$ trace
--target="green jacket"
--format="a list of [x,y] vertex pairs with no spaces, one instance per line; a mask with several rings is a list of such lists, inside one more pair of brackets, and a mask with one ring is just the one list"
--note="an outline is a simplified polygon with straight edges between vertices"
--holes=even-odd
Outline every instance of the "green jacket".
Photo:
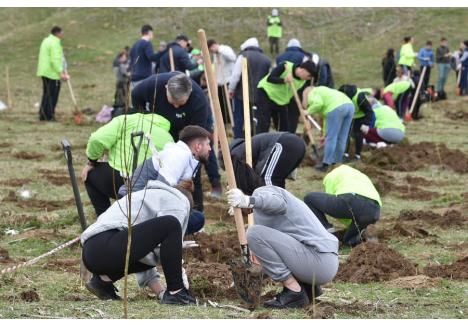
[[[133,161],[133,149],[131,143],[131,133],[141,131],[145,134],[151,134],[152,141],[158,151],[162,150],[165,144],[174,141],[169,132],[170,128],[170,122],[162,116],[155,114],[146,114],[137,113],[126,116],[124,114],[113,119],[107,124],[92,133],[88,141],[86,152],[87,156],[90,160],[97,160],[108,150],[108,160],[111,167],[121,172],[123,176],[128,176],[131,172]],[[138,160],[138,165],[142,163],[146,159],[152,156],[152,153],[148,146],[148,141],[144,138],[141,144]],[[138,143],[138,138],[136,138],[134,143]]]
[[357,170],[346,165],[341,165],[326,175],[323,181],[326,193],[337,196],[337,195],[353,193],[369,198],[378,202],[381,207],[382,205],[381,198],[371,181],[366,175]]
[[372,93],[372,89],[371,88],[367,88],[363,89],[357,88],[357,92],[356,93],[352,99],[352,101],[354,105],[355,111],[353,119],[356,119],[361,118],[365,116],[365,113],[360,109],[358,101],[358,96],[360,93],[364,93],[366,96],[371,94]]
[[398,63],[400,65],[405,65],[411,67],[414,63],[416,56],[417,58],[417,53],[414,52],[413,48],[411,43],[406,43],[401,47],[400,51],[400,55]]
[[393,100],[397,99],[399,95],[403,93],[411,87],[411,82],[406,80],[402,81],[400,81],[389,84],[388,86],[384,88],[384,94],[391,91]]
[[[271,74],[268,74],[259,82],[258,87],[264,89],[270,100],[274,102],[279,105],[286,105],[290,102],[294,95],[292,90],[289,84],[285,83],[280,83],[280,84],[268,82],[268,78]],[[286,61],[286,66],[284,72],[280,76],[283,80],[288,74],[292,74],[294,76],[293,72],[293,68],[294,64],[292,62]],[[305,80],[297,79],[293,77],[293,83],[297,91],[305,84]]]
[[309,92],[307,101],[308,105],[307,109],[310,115],[316,114],[320,114],[326,119],[327,114],[343,104],[354,104],[351,100],[347,95],[337,90],[329,88],[325,86],[319,86],[315,87]]
[[274,37],[281,38],[282,36],[282,30],[281,21],[280,17],[276,16],[269,16],[267,20],[268,25],[267,30],[267,37]]
[[385,105],[383,105],[373,109],[375,116],[376,120],[375,124],[375,128],[379,129],[392,128],[398,129],[405,132],[405,127],[398,116],[395,110]]
[[48,37],[44,38],[41,44],[39,52],[37,72],[37,76],[42,77],[46,77],[50,79],[56,80],[60,80],[60,74],[63,70],[63,51],[61,45],[61,39],[51,34]]

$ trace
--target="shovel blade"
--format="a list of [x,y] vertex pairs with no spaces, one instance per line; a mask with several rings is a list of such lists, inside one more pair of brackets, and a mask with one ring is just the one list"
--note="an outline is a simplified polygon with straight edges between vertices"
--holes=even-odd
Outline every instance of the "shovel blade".
[[246,265],[241,259],[237,259],[230,262],[230,268],[237,294],[240,298],[242,300],[249,305],[249,308],[255,309],[259,304],[261,292],[262,287],[263,275],[259,266],[251,265]]

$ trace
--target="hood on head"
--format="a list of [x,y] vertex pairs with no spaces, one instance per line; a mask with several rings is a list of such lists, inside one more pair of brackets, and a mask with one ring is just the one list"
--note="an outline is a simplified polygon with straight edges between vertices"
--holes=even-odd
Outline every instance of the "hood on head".
[[253,37],[248,39],[240,46],[241,51],[242,51],[249,47],[259,47],[259,43],[257,39],[258,38]]
[[298,47],[300,48],[301,46],[300,41],[297,39],[294,38],[290,40],[289,41],[287,45],[287,47]]

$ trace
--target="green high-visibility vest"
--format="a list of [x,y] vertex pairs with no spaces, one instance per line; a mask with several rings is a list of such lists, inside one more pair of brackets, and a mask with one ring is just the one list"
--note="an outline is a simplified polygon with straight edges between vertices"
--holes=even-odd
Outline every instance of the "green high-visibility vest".
[[267,32],[267,36],[270,37],[274,37],[281,38],[282,36],[282,26],[280,25],[281,21],[279,17],[277,16],[269,16],[268,19],[269,27],[268,25]]
[[365,113],[359,108],[358,97],[358,96],[360,93],[364,93],[366,96],[371,94],[372,90],[371,88],[367,88],[363,89],[357,88],[357,92],[356,93],[352,99],[355,109],[355,111],[353,119],[356,119],[361,118],[365,116]]
[[393,128],[398,129],[405,132],[405,127],[398,116],[395,110],[385,105],[383,105],[373,109],[375,116],[376,120],[375,124],[375,128],[380,129]]
[[389,84],[388,86],[384,88],[384,92],[383,93],[391,92],[393,100],[397,99],[399,95],[403,93],[411,87],[411,82],[409,81],[403,80],[405,81],[400,81]]
[[[259,82],[258,87],[264,89],[270,100],[274,102],[279,105],[287,105],[291,100],[294,94],[289,84],[284,83],[278,84],[268,82],[267,80],[270,74],[268,74]],[[294,64],[291,62],[285,61],[285,69],[280,76],[283,80],[288,74],[293,74],[293,68]],[[304,80],[293,78],[293,83],[296,89],[299,90],[305,84]]]

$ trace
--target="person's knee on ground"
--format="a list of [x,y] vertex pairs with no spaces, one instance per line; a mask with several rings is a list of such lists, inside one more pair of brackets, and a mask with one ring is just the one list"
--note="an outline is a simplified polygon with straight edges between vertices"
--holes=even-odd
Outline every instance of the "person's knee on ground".
[[185,235],[188,235],[196,233],[203,229],[205,222],[205,217],[204,213],[196,210],[192,210],[190,214]]

